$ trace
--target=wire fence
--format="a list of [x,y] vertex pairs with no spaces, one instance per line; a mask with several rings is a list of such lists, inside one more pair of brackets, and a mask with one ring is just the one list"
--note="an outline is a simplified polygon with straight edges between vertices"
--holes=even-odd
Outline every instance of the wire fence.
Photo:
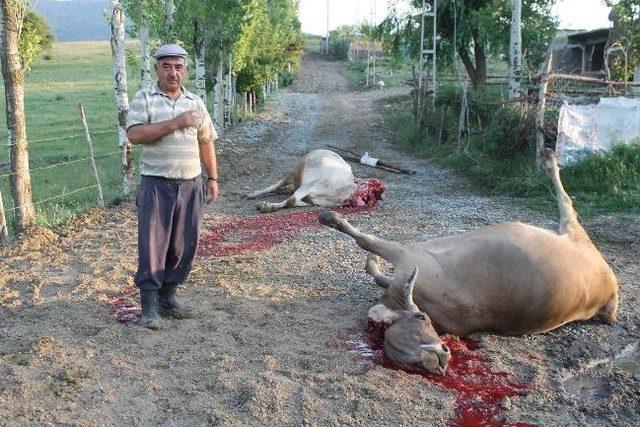
[[[28,148],[31,155],[29,161],[32,166],[29,171],[31,177],[34,209],[36,209],[36,222],[48,226],[53,226],[87,209],[98,206],[98,190],[100,186],[96,181],[96,177],[107,189],[107,203],[111,203],[122,198],[121,150],[113,150],[118,144],[118,139],[111,137],[120,131],[112,128],[90,131],[89,135],[94,142],[96,153],[91,155],[86,142],[87,133],[82,133],[28,140]],[[9,170],[9,163],[2,162],[9,159],[3,155],[0,159],[0,194],[3,194],[4,206],[0,205],[6,219],[10,238],[13,234],[12,218],[20,208],[12,205],[12,197],[8,196],[10,188],[10,179],[18,174]],[[52,143],[78,139],[77,143],[62,146],[58,146]],[[98,171],[92,170],[92,161],[98,164]],[[138,150],[132,147],[134,156],[138,155]],[[9,150],[14,144],[4,144]]]

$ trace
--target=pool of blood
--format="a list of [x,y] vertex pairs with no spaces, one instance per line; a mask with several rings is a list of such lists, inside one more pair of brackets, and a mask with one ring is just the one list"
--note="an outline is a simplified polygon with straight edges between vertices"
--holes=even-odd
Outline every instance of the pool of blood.
[[138,290],[134,287],[129,287],[116,295],[109,300],[109,312],[119,323],[129,323],[137,321],[141,316],[141,311],[139,303],[137,299],[138,297]]
[[370,321],[367,330],[345,342],[346,346],[360,356],[388,369],[400,370],[409,373],[419,375],[421,379],[437,384],[446,389],[455,392],[455,414],[448,424],[452,426],[515,426],[522,427],[531,425],[523,422],[510,423],[504,422],[502,403],[507,397],[526,395],[530,386],[521,382],[508,373],[492,370],[487,357],[477,353],[480,346],[477,341],[469,338],[462,339],[449,335],[443,336],[443,340],[452,352],[447,371],[444,376],[429,373],[420,366],[395,363],[385,357],[383,350],[385,325]]
[[[304,211],[274,215],[262,215],[239,218],[212,227],[205,231],[200,240],[198,254],[202,256],[221,257],[243,254],[249,252],[258,252],[266,250],[296,235],[304,229],[321,228],[322,226],[318,220],[318,211]],[[341,207],[332,210],[344,215],[360,212],[369,209],[368,207]]]

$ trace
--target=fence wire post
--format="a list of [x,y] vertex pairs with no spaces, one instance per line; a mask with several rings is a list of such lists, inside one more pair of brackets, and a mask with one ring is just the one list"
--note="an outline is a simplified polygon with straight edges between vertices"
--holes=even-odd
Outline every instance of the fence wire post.
[[2,196],[1,190],[0,192],[0,246],[8,241],[8,228],[7,226],[5,214]]
[[84,130],[88,145],[89,158],[94,174],[97,187],[98,195],[98,203],[101,207],[105,206],[102,188],[100,182],[99,175],[94,156],[93,146],[86,119],[84,108],[81,102],[77,101],[77,106],[80,116]]

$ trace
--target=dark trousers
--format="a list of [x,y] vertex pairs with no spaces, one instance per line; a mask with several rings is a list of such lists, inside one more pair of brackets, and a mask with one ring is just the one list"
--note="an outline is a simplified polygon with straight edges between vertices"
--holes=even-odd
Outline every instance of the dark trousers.
[[138,197],[138,270],[133,281],[142,290],[158,290],[166,283],[181,284],[187,279],[197,250],[198,238],[202,221],[204,200],[202,181],[200,177],[188,180],[180,180],[151,176],[142,176]]

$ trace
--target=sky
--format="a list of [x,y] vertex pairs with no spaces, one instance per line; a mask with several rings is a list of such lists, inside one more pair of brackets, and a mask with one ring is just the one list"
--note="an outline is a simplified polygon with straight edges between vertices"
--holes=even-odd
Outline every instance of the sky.
[[[303,32],[312,34],[325,35],[327,28],[327,1],[329,8],[329,28],[334,29],[340,25],[360,23],[373,17],[374,22],[379,22],[386,16],[388,0],[300,0],[300,18]],[[602,0],[558,0],[553,11],[560,20],[560,28],[567,29],[582,29],[589,30],[609,26],[608,15],[609,9],[602,5]],[[408,4],[408,0],[397,0],[401,3]]]

